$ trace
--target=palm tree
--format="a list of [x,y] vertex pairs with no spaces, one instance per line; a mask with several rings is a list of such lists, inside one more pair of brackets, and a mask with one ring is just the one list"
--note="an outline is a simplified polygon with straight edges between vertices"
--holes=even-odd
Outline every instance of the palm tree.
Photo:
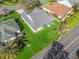
[[23,49],[25,48],[23,47],[25,47],[27,43],[29,43],[28,39],[27,41],[26,38],[26,33],[25,32],[21,33],[18,34],[17,32],[15,33],[16,37],[15,41],[17,44],[17,46],[20,51]]
[[26,41],[26,33],[25,32],[21,33],[16,33],[18,32],[15,33],[16,39],[11,41],[12,40],[10,40],[6,42],[0,42],[0,59],[15,59],[17,54],[19,54],[20,51],[25,47],[27,43],[29,43],[27,39]]
[[16,55],[20,52],[19,51],[17,48],[15,43],[13,42],[15,41],[7,41],[4,46],[0,46],[0,59],[15,59]]

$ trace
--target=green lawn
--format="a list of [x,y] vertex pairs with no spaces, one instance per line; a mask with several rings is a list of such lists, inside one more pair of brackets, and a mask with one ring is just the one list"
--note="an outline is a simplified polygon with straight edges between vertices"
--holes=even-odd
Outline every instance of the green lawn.
[[43,3],[48,3],[52,1],[53,0],[42,0]]
[[55,1],[56,0],[42,0],[41,2],[44,4],[49,4]]
[[17,4],[12,2],[6,1],[4,1],[4,5],[9,6],[16,6]]
[[76,12],[68,18],[67,19],[67,23],[69,26],[71,28],[78,24],[79,22],[79,12]]
[[36,33],[33,33],[29,27],[22,21],[22,22],[24,25],[25,29],[22,31],[27,32],[27,37],[31,43],[31,46],[29,47],[25,47],[25,49],[18,55],[16,59],[30,59],[30,57],[31,57],[40,51],[44,48],[46,47],[54,41],[57,40],[57,39],[60,35],[57,31],[59,28],[61,24],[60,21],[55,20],[51,25],[50,29],[49,27],[45,27],[45,28]]

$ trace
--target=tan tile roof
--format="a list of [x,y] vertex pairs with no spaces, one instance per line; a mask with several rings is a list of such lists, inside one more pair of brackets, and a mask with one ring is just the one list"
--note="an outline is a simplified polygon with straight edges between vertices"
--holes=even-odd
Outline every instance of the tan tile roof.
[[71,8],[70,8],[61,4],[57,2],[53,3],[49,5],[48,4],[45,8],[50,11],[56,14],[56,15],[61,17],[62,18],[71,10],[73,9]]

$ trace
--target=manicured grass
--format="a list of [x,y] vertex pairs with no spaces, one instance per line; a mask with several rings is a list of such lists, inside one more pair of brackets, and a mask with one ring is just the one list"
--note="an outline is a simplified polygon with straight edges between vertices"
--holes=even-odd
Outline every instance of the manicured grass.
[[17,4],[12,2],[6,1],[4,1],[4,5],[9,6],[16,6]]
[[43,3],[49,3],[54,0],[42,0]]
[[51,44],[52,42],[53,44],[53,41],[57,40],[57,39],[60,35],[57,31],[59,28],[61,24],[60,21],[55,20],[51,25],[50,27],[46,27],[38,32],[37,33],[33,33],[29,27],[22,21],[22,22],[24,25],[25,29],[23,31],[27,33],[27,40],[28,38],[31,44],[31,46],[29,47],[25,47],[25,49],[18,55],[16,59],[29,59],[34,55],[36,54],[44,48]]
[[68,18],[67,19],[67,25],[71,28],[78,24],[79,22],[79,12],[76,12]]
[[47,5],[55,1],[56,0],[42,0],[43,5]]

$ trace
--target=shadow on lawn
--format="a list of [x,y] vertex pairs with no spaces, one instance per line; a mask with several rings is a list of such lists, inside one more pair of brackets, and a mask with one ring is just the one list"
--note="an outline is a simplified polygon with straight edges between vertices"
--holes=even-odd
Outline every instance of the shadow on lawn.
[[20,18],[16,18],[15,20],[17,23],[21,31],[25,28],[24,27],[19,19]]

